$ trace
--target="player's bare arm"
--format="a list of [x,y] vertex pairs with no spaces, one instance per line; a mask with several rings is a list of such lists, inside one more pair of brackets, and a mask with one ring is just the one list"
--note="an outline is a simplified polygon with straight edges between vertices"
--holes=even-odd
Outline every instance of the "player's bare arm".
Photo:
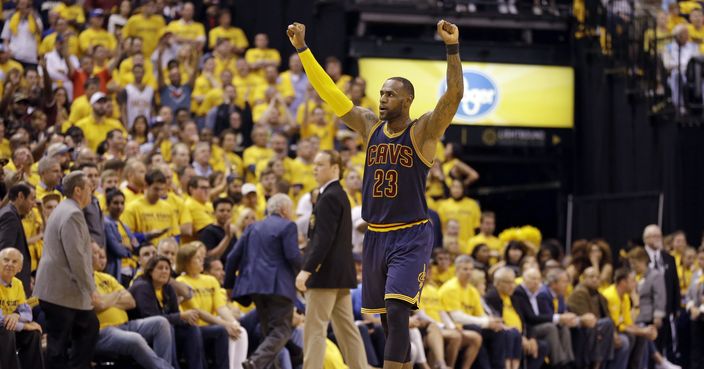
[[347,126],[359,133],[366,140],[367,137],[373,125],[378,121],[378,117],[370,110],[360,107],[354,106],[352,102],[335,84],[311,54],[305,42],[305,25],[300,23],[295,22],[287,27],[287,34],[291,43],[299,53],[304,68],[311,84],[322,99],[328,103]]
[[447,62],[447,90],[439,100],[434,110],[423,115],[417,123],[418,127],[414,132],[416,141],[420,144],[423,156],[431,160],[435,155],[437,142],[442,136],[452,120],[462,99],[464,91],[462,67],[458,50],[459,40],[459,32],[457,26],[444,20],[440,20],[437,25],[437,31],[448,49]]

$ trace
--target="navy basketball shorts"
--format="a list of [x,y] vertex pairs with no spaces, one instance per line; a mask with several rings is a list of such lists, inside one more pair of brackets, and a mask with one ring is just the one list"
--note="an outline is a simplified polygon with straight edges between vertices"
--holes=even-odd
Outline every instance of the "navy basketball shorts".
[[406,302],[417,309],[425,279],[426,271],[429,265],[433,241],[432,224],[427,220],[405,228],[378,231],[370,225],[365,235],[363,253],[362,313],[373,314],[386,314],[385,300],[394,299]]

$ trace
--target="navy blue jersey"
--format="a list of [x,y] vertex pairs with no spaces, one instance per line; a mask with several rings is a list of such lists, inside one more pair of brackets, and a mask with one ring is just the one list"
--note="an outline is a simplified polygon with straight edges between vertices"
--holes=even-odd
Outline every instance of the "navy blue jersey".
[[422,221],[427,219],[427,205],[425,196],[426,180],[431,163],[423,158],[418,146],[414,143],[413,132],[417,121],[413,121],[404,131],[394,134],[388,134],[385,122],[379,122],[373,127],[368,140],[362,190],[363,202],[362,215],[364,220],[368,222],[372,228],[376,228],[380,225],[394,228],[399,225]]

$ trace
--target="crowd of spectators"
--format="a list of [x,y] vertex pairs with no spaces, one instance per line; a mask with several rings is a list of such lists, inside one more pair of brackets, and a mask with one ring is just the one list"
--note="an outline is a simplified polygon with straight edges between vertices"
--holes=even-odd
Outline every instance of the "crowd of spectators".
[[[299,248],[307,246],[306,234],[317,195],[313,159],[320,150],[339,150],[344,165],[342,182],[352,207],[354,253],[360,256],[366,225],[361,216],[361,181],[365,159],[364,144],[358,135],[344,127],[310,86],[296,53],[283,57],[268,45],[267,34],[248,35],[232,24],[230,12],[210,4],[205,19],[194,19],[194,4],[175,1],[75,1],[45,2],[36,9],[29,0],[3,2],[0,54],[0,194],[3,199],[0,216],[0,367],[43,368],[41,336],[46,330],[46,315],[33,295],[35,277],[46,247],[55,247],[44,235],[55,207],[73,196],[86,196],[83,212],[90,236],[94,283],[98,294],[92,301],[100,326],[94,362],[133,360],[146,368],[240,368],[262,339],[255,306],[234,303],[222,287],[225,280],[224,260],[248,227],[270,215],[276,193],[289,196],[296,210],[277,211],[297,224]],[[704,249],[692,250],[681,231],[663,241],[658,227],[647,227],[642,244],[613,261],[612,248],[602,240],[575,242],[568,257],[558,242],[544,239],[534,227],[510,228],[495,236],[496,215],[466,196],[468,186],[479,179],[479,173],[461,160],[460,146],[438,144],[435,162],[429,174],[426,194],[435,231],[435,250],[419,309],[410,320],[413,362],[421,367],[504,368],[532,367],[641,368],[651,362],[656,368],[676,368],[667,358],[695,368],[703,364],[701,350],[687,350],[703,341]],[[361,314],[361,284],[352,292],[354,311],[370,367],[383,366],[384,334],[379,316]],[[366,81],[345,74],[339,59],[326,58],[325,70],[356,104],[377,112],[375,100],[365,95]],[[304,305],[296,299],[291,338],[278,356],[279,367],[292,368],[302,365]],[[346,367],[331,335],[325,349],[325,368]],[[691,10],[692,36],[701,28],[701,10]],[[681,18],[660,16],[667,33]],[[362,264],[357,260],[359,283]]]

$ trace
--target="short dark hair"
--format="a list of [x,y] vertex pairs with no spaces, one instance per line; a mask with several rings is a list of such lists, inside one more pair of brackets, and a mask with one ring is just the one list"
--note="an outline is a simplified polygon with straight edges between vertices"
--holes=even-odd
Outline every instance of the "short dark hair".
[[103,165],[103,169],[104,171],[108,170],[112,170],[117,171],[124,169],[126,164],[125,161],[123,161],[119,159],[108,159]]
[[8,196],[10,201],[15,201],[20,193],[22,193],[25,198],[30,194],[33,189],[31,186],[23,182],[21,182],[12,186],[9,191],[9,195]]
[[109,205],[115,197],[120,196],[124,199],[125,197],[124,193],[118,189],[114,188],[113,189],[109,189],[106,194],[106,204]]
[[232,206],[234,206],[234,201],[228,197],[220,197],[215,200],[212,203],[214,211],[220,204],[228,204]]
[[107,132],[106,139],[111,140],[109,139],[113,139],[114,134],[118,133],[122,133],[122,130],[118,129],[114,129]]
[[626,279],[627,279],[631,272],[631,270],[625,267],[624,267],[617,269],[614,273],[614,284],[616,285],[620,282]]
[[339,172],[339,179],[343,179],[343,165],[341,156],[338,151],[332,150],[324,150],[320,152],[329,156],[329,162],[331,166],[336,165],[338,166]]
[[209,272],[211,270],[213,262],[218,261],[220,261],[220,259],[216,257],[210,256],[209,256],[204,259],[203,271],[205,272]]
[[409,96],[413,99],[415,95],[414,87],[412,83],[407,79],[403,77],[392,77],[387,80],[392,80],[397,81],[402,83],[403,89],[407,92]]
[[166,177],[163,172],[157,169],[152,169],[147,172],[145,176],[145,180],[148,186],[150,186],[153,184],[158,183],[162,183],[166,185],[167,181]]
[[187,185],[189,190],[197,188],[200,181],[205,181],[209,183],[210,183],[207,177],[195,175],[190,178]]

